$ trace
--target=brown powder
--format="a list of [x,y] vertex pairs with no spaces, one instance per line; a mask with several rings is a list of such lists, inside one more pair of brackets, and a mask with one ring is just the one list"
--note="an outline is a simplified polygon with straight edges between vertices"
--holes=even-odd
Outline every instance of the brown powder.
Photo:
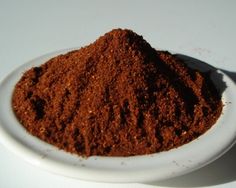
[[222,111],[222,103],[219,95],[207,74],[189,68],[174,56],[167,52],[155,50],[140,36],[129,30],[115,29],[101,37],[96,41],[88,46],[53,58],[39,67],[32,68],[25,73],[15,87],[12,103],[15,114],[24,127],[32,134],[47,142],[67,151],[84,156],[98,155],[113,156],[126,156],[148,154],[162,151],[177,147],[189,142],[205,132],[215,123]]

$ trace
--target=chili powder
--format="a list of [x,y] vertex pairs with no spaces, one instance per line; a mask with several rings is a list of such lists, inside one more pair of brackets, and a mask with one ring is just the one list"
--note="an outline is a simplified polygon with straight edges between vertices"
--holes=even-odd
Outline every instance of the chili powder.
[[127,156],[149,154],[167,150],[186,144],[204,133],[215,123],[222,111],[222,101],[208,75],[188,67],[176,57],[168,52],[155,50],[140,36],[130,30],[114,29],[87,46],[53,58],[38,67],[34,67],[24,73],[22,77],[15,87],[12,100],[13,109],[18,119],[29,133],[63,150],[83,156],[99,155],[104,156]]

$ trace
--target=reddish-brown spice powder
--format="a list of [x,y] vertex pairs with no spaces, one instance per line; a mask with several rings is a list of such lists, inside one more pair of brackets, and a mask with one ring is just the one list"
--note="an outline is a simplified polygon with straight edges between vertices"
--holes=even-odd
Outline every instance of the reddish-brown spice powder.
[[170,53],[153,49],[142,37],[129,30],[115,29],[101,37],[93,43],[83,48],[53,58],[39,67],[32,68],[25,73],[15,87],[12,102],[13,109],[17,117],[24,127],[33,135],[61,149],[84,156],[100,155],[105,156],[127,156],[148,154],[162,151],[177,147],[189,142],[205,132],[216,122],[222,111],[222,103],[219,95],[207,74],[189,68],[182,62]]

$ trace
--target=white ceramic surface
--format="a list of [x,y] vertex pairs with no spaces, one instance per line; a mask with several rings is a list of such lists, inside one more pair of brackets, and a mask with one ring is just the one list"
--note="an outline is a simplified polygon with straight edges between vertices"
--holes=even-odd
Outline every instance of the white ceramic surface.
[[236,127],[234,124],[236,120],[234,113],[236,110],[236,91],[234,83],[224,74],[218,70],[219,74],[223,75],[223,80],[227,86],[222,96],[224,104],[223,112],[220,118],[214,126],[208,131],[197,139],[176,149],[151,155],[128,157],[91,157],[86,159],[61,151],[54,147],[30,135],[24,130],[15,117],[11,107],[11,96],[14,86],[21,76],[23,72],[33,66],[39,65],[54,56],[58,54],[64,53],[69,50],[64,50],[45,55],[35,59],[19,67],[5,78],[2,82],[0,86],[0,140],[3,145],[10,150],[30,163],[46,170],[69,177],[95,181],[112,182],[141,182],[166,179],[172,177],[187,173],[203,166],[209,163],[219,157],[231,147],[235,140],[236,134]]

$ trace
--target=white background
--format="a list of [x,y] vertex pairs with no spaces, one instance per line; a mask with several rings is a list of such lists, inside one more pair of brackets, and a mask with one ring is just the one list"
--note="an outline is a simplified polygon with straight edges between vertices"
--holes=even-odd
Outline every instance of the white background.
[[[153,47],[165,49],[191,56],[204,61],[218,68],[225,70],[236,81],[236,1],[214,0],[216,1],[205,0],[197,1],[189,0],[169,1],[171,0],[155,1],[102,0],[86,1],[53,0],[23,1],[0,0],[0,80],[17,67],[33,58],[56,50],[82,46],[92,42],[98,37],[113,28],[129,28],[142,35]],[[155,182],[147,184],[114,184],[94,183],[77,180],[51,174],[28,164],[8,151],[7,149],[0,145],[0,188],[47,188],[55,187],[59,188],[90,187],[111,187],[116,188],[125,187],[136,188],[145,187],[204,187],[236,187],[236,146],[218,160],[203,168],[187,175],[162,182]]]

